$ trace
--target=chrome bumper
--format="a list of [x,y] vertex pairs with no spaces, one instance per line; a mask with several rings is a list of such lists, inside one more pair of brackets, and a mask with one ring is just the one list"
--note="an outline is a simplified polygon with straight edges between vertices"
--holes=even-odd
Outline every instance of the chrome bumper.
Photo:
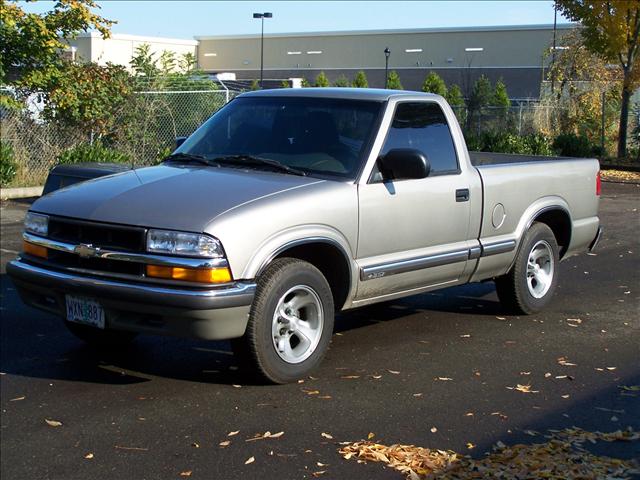
[[221,286],[214,289],[201,289],[175,288],[152,285],[145,285],[98,278],[86,277],[68,273],[50,270],[29,264],[23,261],[19,257],[6,265],[7,272],[18,288],[27,288],[34,286],[62,293],[73,293],[95,297],[150,305],[192,310],[211,310],[247,306],[252,303],[255,291],[255,283],[236,282],[228,286]]
[[597,233],[595,237],[589,246],[588,251],[591,252],[596,248],[601,238],[603,231],[602,227],[600,226],[599,225]]

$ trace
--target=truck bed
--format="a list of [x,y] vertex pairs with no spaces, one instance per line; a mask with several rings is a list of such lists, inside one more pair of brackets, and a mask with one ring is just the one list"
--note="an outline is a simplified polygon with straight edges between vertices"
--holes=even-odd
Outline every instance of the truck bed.
[[518,163],[545,162],[549,162],[563,160],[586,160],[582,158],[571,157],[549,156],[528,155],[518,154],[512,154],[485,152],[469,151],[469,156],[473,166],[479,166],[505,164]]

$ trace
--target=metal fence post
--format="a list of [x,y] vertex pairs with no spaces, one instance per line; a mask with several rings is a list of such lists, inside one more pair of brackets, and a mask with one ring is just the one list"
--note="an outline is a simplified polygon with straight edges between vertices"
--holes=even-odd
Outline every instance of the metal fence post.
[[605,107],[606,95],[604,91],[602,92],[601,111],[601,145],[602,155],[604,156],[606,152],[605,151]]

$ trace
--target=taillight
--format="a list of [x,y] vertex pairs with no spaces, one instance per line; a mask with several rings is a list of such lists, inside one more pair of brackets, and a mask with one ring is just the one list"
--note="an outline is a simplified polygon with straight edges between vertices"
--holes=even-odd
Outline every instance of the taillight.
[[600,196],[601,194],[601,178],[600,171],[598,171],[596,178],[596,196]]

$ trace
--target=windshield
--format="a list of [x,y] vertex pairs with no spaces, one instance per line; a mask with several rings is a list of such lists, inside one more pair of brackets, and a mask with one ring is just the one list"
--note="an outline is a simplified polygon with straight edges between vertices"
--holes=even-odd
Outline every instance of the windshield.
[[[331,177],[354,179],[364,159],[369,141],[375,129],[375,123],[382,104],[377,102],[319,98],[289,97],[247,97],[235,99],[214,115],[181,145],[174,153],[200,156],[207,160],[221,159],[225,157],[257,157],[274,161],[312,176]],[[266,162],[246,161],[247,168],[270,168]],[[242,166],[242,158],[232,165]]]

